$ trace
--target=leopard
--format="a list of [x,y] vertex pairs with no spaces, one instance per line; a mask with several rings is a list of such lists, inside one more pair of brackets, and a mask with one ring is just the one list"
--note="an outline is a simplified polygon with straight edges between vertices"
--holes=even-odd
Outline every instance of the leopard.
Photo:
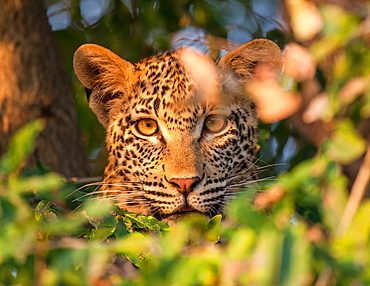
[[85,89],[90,108],[106,130],[107,161],[99,192],[105,198],[111,200],[120,208],[138,214],[150,216],[171,223],[178,220],[191,213],[199,213],[209,217],[219,214],[224,215],[226,207],[239,191],[258,179],[258,171],[254,162],[258,143],[258,117],[255,104],[246,87],[254,79],[256,68],[262,63],[276,73],[280,72],[282,64],[281,50],[275,42],[267,39],[255,39],[237,47],[218,59],[214,59],[192,47],[183,47],[176,50],[169,50],[144,59],[135,64],[130,63],[108,49],[99,45],[90,43],[84,44],[77,49],[74,55],[73,63],[76,76]]

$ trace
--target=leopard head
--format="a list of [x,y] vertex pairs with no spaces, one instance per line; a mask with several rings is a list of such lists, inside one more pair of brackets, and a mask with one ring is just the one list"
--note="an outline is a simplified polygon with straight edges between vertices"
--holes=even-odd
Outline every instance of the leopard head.
[[270,40],[259,39],[247,43],[230,52],[217,62],[205,55],[186,48],[155,55],[136,64],[131,64],[107,49],[93,44],[85,44],[76,51],[74,59],[74,67],[78,78],[87,91],[89,105],[101,123],[106,129],[107,163],[100,191],[107,198],[112,198],[120,208],[170,221],[177,219],[190,211],[200,212],[210,216],[223,213],[226,205],[239,189],[256,179],[256,170],[253,163],[256,150],[258,121],[254,104],[246,91],[246,86],[253,77],[256,66],[262,63],[279,73],[281,66],[281,52],[277,45]]

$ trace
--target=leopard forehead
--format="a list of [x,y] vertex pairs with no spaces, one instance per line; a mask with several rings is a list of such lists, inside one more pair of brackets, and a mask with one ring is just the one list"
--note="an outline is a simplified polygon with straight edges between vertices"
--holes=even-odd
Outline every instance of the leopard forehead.
[[[188,102],[189,104],[194,103],[198,103],[203,100],[203,103],[206,103],[206,97],[203,93],[207,90],[211,89],[217,92],[216,81],[217,75],[216,70],[216,66],[208,57],[200,55],[190,50],[182,49],[180,50],[167,52],[158,56],[153,57],[136,65],[138,72],[138,81],[136,84],[137,88],[135,94],[143,100],[148,99],[150,100],[154,98],[167,101],[166,108],[172,108],[176,113],[176,109],[180,107],[180,113],[182,112],[181,107]],[[198,60],[195,67],[190,61],[194,62],[195,58]],[[205,70],[208,74],[206,79],[203,74]]]
[[141,114],[150,113],[170,123],[176,119],[173,117],[190,117],[189,114],[197,113],[200,109],[198,100],[196,103],[195,92],[195,87],[193,79],[188,74],[179,58],[179,52],[168,52],[154,57],[144,62],[139,63],[136,67],[138,71],[138,78],[134,91],[136,99],[131,103],[131,107],[134,113]]
[[131,112],[130,114],[133,118],[146,117],[153,117],[166,123],[170,129],[177,128],[183,129],[188,128],[193,128],[199,118],[204,118],[205,115],[212,112],[225,113],[230,113],[230,94],[227,94],[229,100],[225,100],[225,93],[221,86],[222,77],[215,62],[208,57],[187,49],[181,49],[176,51],[169,51],[165,53],[151,57],[135,65],[137,76],[133,91],[133,95],[127,103],[125,98],[123,100]]

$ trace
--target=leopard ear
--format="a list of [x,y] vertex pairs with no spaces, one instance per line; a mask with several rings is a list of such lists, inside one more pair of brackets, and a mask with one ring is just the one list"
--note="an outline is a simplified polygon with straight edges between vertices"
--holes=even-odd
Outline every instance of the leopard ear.
[[130,93],[134,72],[134,68],[132,64],[124,60],[109,50],[101,46],[93,44],[84,44],[77,49],[74,55],[73,65],[77,77],[86,90],[90,108],[91,108],[103,126],[107,128],[108,120],[108,102],[113,99]]
[[223,69],[231,69],[244,83],[252,79],[253,79],[255,67],[260,64],[264,64],[268,66],[271,70],[277,74],[279,74],[281,70],[282,66],[282,56],[280,48],[276,45],[273,41],[265,39],[257,39],[246,43],[233,50],[224,56],[219,62],[219,66]]

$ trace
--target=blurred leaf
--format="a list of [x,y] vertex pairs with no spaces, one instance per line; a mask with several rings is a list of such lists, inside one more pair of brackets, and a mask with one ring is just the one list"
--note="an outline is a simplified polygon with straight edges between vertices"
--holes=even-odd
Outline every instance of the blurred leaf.
[[231,237],[227,247],[226,255],[228,259],[235,260],[240,260],[244,258],[249,257],[258,239],[256,232],[251,229],[243,228],[236,229],[231,229],[232,233],[229,234]]
[[311,264],[311,250],[308,242],[304,236],[306,230],[302,223],[298,223],[298,224],[291,227],[286,231],[282,246],[281,260],[281,264],[279,280],[279,285],[306,285],[309,281],[309,275]]
[[291,17],[291,26],[293,30],[295,37],[300,41],[306,41],[311,40],[314,36],[320,32],[324,23],[322,18],[316,6],[313,2],[301,0],[288,0],[286,2],[287,8]]
[[341,47],[345,45],[352,39],[357,36],[358,28],[359,18],[355,16],[345,12],[342,8],[337,5],[324,5],[321,9],[325,24],[322,32],[324,36],[322,39],[312,44],[311,49],[313,54],[318,62],[322,61],[328,55]]
[[331,138],[327,143],[327,153],[330,158],[334,160],[344,164],[348,164],[352,162],[361,156],[365,152],[366,148],[366,141],[355,132],[353,124],[348,120],[343,120],[338,122],[335,130]]
[[13,192],[21,193],[37,191],[39,193],[45,193],[59,188],[64,184],[60,176],[54,173],[49,173],[41,176],[23,177],[25,178],[11,177],[9,179],[9,189]]
[[322,210],[323,216],[323,221],[329,229],[334,231],[338,226],[340,220],[348,198],[348,189],[347,191],[348,180],[343,176],[339,176],[337,175],[333,181],[325,187],[324,191],[323,200],[323,206]]
[[15,171],[19,168],[21,163],[30,155],[34,148],[34,142],[38,134],[42,131],[45,126],[45,121],[39,119],[29,123],[19,130],[14,136],[9,143],[7,152],[5,156],[0,160],[0,171],[8,174]]
[[151,248],[154,247],[150,238],[138,232],[132,232],[128,237],[124,239],[119,241],[119,246],[116,247],[118,251],[125,254],[128,259],[134,264],[139,267],[144,263],[148,262],[144,260],[150,260],[151,252],[155,249]]

